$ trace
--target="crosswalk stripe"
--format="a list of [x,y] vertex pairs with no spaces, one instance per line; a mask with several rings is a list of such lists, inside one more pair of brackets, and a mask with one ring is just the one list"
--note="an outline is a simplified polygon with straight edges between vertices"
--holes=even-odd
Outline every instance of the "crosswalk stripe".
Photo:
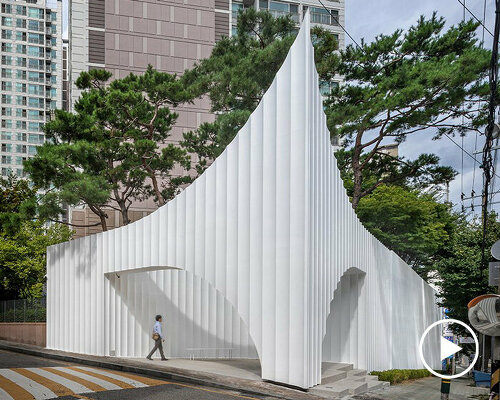
[[38,383],[12,370],[6,369],[0,370],[0,375],[1,375],[11,381],[25,389],[28,392],[36,399],[49,399],[57,397],[57,396],[53,391]]
[[136,380],[148,386],[154,386],[161,385],[169,383],[169,382],[159,380],[140,376],[133,375],[119,371],[113,371],[113,373],[121,376]]
[[78,368],[81,370],[91,371],[103,375],[119,380],[128,384],[136,388],[148,387],[149,386],[145,384],[135,379],[134,379],[124,376],[119,375],[106,370],[97,369],[89,367],[79,366]]
[[45,377],[23,368],[13,368],[12,370],[22,375],[31,380],[36,382],[49,389],[58,396],[70,396],[75,394],[73,391],[66,387]]
[[5,391],[0,387],[0,399],[5,400],[13,400],[15,399],[11,396]]
[[96,378],[101,379],[116,385],[123,389],[130,389],[135,387],[131,385],[120,380],[115,379],[112,377],[107,376],[103,374],[97,373],[93,371],[84,370],[79,367],[67,367],[78,372],[81,372],[87,374]]
[[76,370],[71,367],[53,367],[51,368],[60,371],[62,371],[75,376],[89,381],[94,383],[108,390],[118,390],[122,388],[115,384],[97,377],[92,376]]
[[[5,400],[15,399],[34,399],[29,392],[26,391],[21,387],[15,384],[9,380],[0,375],[0,387],[5,394],[6,392]],[[3,394],[1,391],[0,395]]]
[[87,393],[92,392],[91,389],[79,383],[41,368],[25,368],[26,370],[34,372],[36,374],[40,375],[57,383],[66,387],[76,394]]
[[96,392],[101,392],[106,390],[105,388],[92,382],[88,380],[82,379],[67,372],[57,370],[55,367],[44,367],[40,369],[42,369],[76,382]]

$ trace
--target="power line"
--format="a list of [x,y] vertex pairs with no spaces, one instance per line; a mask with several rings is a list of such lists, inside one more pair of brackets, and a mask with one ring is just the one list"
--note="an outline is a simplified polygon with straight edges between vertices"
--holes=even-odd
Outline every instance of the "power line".
[[[479,161],[470,153],[466,150],[458,143],[452,139],[449,135],[445,133],[444,135],[452,142],[458,147],[466,154],[477,163],[479,164]],[[500,177],[499,175],[495,173],[495,174],[499,179]]]
[[347,35],[356,45],[359,49],[363,49],[362,48],[357,42],[349,33],[346,29],[340,22],[338,18],[332,14],[331,10],[328,9],[321,0],[319,0],[320,3],[323,7],[329,14],[332,18],[334,18],[336,22]]
[[483,23],[480,19],[476,17],[474,13],[468,8],[466,7],[465,2],[460,1],[462,0],[457,0],[473,17],[477,22],[479,22],[482,26],[490,35],[494,37],[494,35]]

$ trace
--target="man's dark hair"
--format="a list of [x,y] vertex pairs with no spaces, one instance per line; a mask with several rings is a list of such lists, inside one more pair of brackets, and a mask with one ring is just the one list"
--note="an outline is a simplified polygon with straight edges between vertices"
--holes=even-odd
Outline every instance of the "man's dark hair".
[[155,320],[158,321],[163,317],[160,315],[156,315]]

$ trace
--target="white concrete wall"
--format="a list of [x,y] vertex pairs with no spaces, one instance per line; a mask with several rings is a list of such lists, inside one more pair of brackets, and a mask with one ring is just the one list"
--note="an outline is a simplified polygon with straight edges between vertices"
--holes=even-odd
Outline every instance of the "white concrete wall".
[[[102,355],[115,351],[122,356],[145,355],[150,334],[148,324],[157,312],[164,314],[172,341],[169,351],[176,355],[188,355],[185,346],[203,347],[213,343],[230,344],[242,356],[251,356],[255,347],[261,362],[262,378],[307,388],[320,383],[322,360],[350,362],[367,369],[422,368],[418,353],[418,342],[426,326],[440,317],[433,290],[400,259],[369,234],[356,217],[345,192],[330,144],[309,34],[308,18],[273,83],[248,121],[225,151],[195,182],[169,203],[148,216],[128,226],[51,247],[48,252],[48,348]],[[362,280],[351,277],[352,271],[362,275]],[[181,276],[194,281],[180,284]],[[188,339],[175,341],[182,335],[192,335]],[[187,271],[163,271],[168,268]],[[148,272],[156,267],[162,272]],[[433,353],[437,358],[437,342]]]

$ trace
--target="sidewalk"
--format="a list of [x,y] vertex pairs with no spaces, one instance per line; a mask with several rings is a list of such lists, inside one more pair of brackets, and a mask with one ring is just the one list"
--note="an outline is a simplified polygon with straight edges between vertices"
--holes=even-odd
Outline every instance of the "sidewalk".
[[46,349],[31,345],[16,343],[0,340],[0,349],[52,359],[103,368],[135,373],[180,382],[232,390],[236,389],[251,395],[293,400],[321,400],[322,398],[306,392],[263,381],[260,377],[260,364],[255,360],[215,360],[211,361],[176,359],[172,359],[164,362],[160,361],[151,361],[144,359],[132,359],[113,357],[92,356]]
[[[363,395],[349,397],[344,400],[423,400],[440,400],[440,391],[441,379],[434,377],[430,377],[403,384],[391,386],[383,390],[371,392]],[[461,400],[478,399],[478,395],[487,395],[489,391],[487,388],[478,388],[470,386],[474,380],[467,378],[452,379],[450,400]]]

